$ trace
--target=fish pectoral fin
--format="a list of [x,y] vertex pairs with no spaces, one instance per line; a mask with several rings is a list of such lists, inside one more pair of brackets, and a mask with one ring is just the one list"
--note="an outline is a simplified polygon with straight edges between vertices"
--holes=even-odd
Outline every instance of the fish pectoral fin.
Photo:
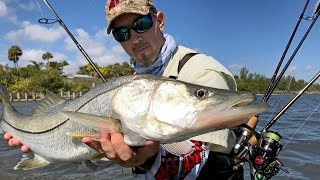
[[66,135],[71,136],[75,138],[80,140],[84,137],[88,137],[92,139],[92,140],[99,141],[100,141],[100,138],[98,134],[89,133],[83,132],[66,132]]
[[161,144],[161,145],[164,149],[172,154],[176,155],[181,156],[187,155],[193,152],[194,150],[193,148],[194,144],[189,140],[184,140],[186,141],[177,142],[166,144]]
[[77,122],[91,128],[99,130],[103,130],[111,132],[120,132],[121,128],[121,124],[119,120],[111,118],[100,116],[89,114],[77,112],[67,111],[63,111],[65,112],[60,112],[63,114],[68,118],[73,121]]
[[17,164],[14,168],[14,170],[18,170],[20,169],[27,170],[34,169],[46,166],[50,164],[50,162],[44,158],[36,154],[35,153],[32,159],[29,158],[29,156],[24,156],[21,160],[21,161],[17,163]]

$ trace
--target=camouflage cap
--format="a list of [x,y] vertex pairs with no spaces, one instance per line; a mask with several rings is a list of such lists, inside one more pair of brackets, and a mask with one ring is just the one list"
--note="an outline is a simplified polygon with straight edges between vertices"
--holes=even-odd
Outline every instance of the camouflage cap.
[[134,13],[144,15],[148,14],[149,12],[150,7],[154,7],[152,1],[153,0],[108,0],[105,7],[106,14],[108,23],[107,28],[107,33],[110,34],[111,30],[111,25],[115,18],[123,14],[128,13]]

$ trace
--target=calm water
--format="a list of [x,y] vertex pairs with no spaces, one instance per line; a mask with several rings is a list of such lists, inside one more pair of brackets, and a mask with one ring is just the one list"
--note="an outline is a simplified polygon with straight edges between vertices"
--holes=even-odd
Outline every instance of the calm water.
[[[286,174],[280,171],[274,179],[318,179],[320,176],[320,127],[319,123],[320,119],[320,112],[319,107],[320,99],[320,95],[303,95],[280,119],[270,130],[279,132],[282,136],[281,144],[285,145],[284,149],[280,152],[279,158],[284,163],[285,167],[290,173]],[[0,129],[0,179],[88,179],[134,179],[130,172],[130,169],[124,169],[109,162],[99,162],[99,166],[89,166],[84,163],[61,164],[53,165],[35,170],[23,171],[14,171],[13,168],[20,159],[22,154],[18,149],[8,147],[6,141],[3,140],[3,136]],[[261,130],[268,120],[274,116],[272,112],[278,110],[290,100],[294,96],[290,95],[281,96],[277,95],[270,98],[270,103],[271,107],[268,113],[263,114],[260,119],[260,123],[257,130]],[[20,112],[28,114],[38,102],[12,103]],[[2,104],[0,104],[0,116],[2,112]],[[246,179],[250,179],[247,172]]]

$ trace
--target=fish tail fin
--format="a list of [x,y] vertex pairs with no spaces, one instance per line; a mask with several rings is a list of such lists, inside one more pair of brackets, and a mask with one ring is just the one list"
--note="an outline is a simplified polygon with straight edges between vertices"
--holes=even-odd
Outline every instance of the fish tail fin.
[[50,162],[44,158],[36,154],[35,154],[32,156],[24,155],[20,162],[18,162],[16,166],[15,165],[14,170],[18,170],[20,169],[27,170],[34,169],[46,166],[50,164]]
[[4,108],[3,117],[7,116],[5,115],[11,116],[15,116],[19,114],[14,107],[10,104],[9,99],[10,96],[8,91],[5,86],[4,87],[1,83],[0,85],[0,101],[2,101]]

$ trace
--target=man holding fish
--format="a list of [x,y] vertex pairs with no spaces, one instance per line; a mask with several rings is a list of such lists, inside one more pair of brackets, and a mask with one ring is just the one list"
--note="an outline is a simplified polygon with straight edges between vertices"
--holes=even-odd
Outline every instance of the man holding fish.
[[[163,33],[165,24],[163,12],[157,11],[153,4],[152,0],[108,0],[105,7],[108,23],[107,34],[111,32],[116,40],[120,43],[123,48],[134,60],[134,68],[137,74],[151,74],[173,78],[182,81],[194,84],[222,89],[236,90],[236,86],[235,81],[231,73],[222,65],[212,57],[197,53],[193,50],[176,44],[172,36]],[[106,157],[112,161],[124,167],[133,167],[133,173],[137,173],[137,177],[148,179],[173,179],[177,178],[194,179],[243,179],[243,169],[233,169],[234,164],[233,157],[233,147],[236,141],[236,136],[232,130],[222,128],[230,128],[238,124],[231,122],[227,125],[216,126],[221,130],[208,133],[193,137],[189,140],[184,141],[177,143],[161,144],[156,140],[148,140],[141,146],[129,146],[123,134],[119,132],[115,132],[111,133],[103,131],[100,132],[99,142],[88,137],[84,137],[82,141],[99,152],[103,152]],[[9,146],[19,146],[21,143],[18,138],[13,138],[10,132],[3,135],[8,141]],[[30,150],[27,143],[20,148],[24,153]],[[162,115],[164,119],[175,116],[164,111]],[[196,95],[201,97],[206,95],[206,91],[197,91]]]

